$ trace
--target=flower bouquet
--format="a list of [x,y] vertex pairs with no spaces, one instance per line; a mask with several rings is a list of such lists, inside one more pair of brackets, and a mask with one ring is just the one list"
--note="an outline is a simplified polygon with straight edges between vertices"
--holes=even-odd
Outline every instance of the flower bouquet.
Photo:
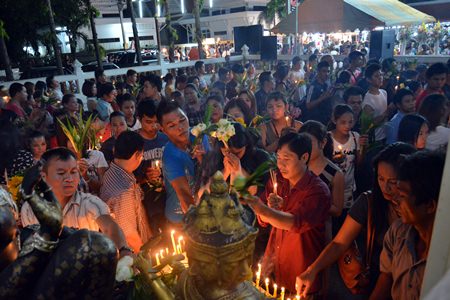
[[67,123],[57,119],[64,133],[72,145],[74,149],[75,153],[79,159],[88,157],[87,149],[88,150],[92,149],[98,145],[99,141],[96,137],[96,133],[91,127],[93,120],[93,115],[91,114],[86,121],[84,121],[82,111],[75,118],[75,124],[72,124],[72,121],[68,118],[66,119]]
[[210,134],[211,136],[216,138],[221,142],[222,142],[227,149],[229,148],[228,145],[228,141],[231,137],[235,135],[235,129],[232,123],[227,119],[220,119],[218,123],[217,124],[217,128],[216,130],[211,132]]
[[205,114],[203,120],[203,122],[198,124],[191,129],[191,133],[195,136],[194,144],[193,142],[192,148],[193,148],[202,142],[204,136],[209,134],[217,129],[217,125],[211,123],[212,110],[213,110],[211,105],[206,106]]

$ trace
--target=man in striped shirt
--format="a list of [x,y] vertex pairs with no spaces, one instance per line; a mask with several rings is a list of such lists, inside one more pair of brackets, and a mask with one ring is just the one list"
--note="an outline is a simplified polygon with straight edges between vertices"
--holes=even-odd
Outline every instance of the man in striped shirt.
[[[107,205],[97,197],[93,195],[77,191],[77,189],[80,179],[80,175],[76,157],[71,151],[65,148],[57,148],[48,151],[42,155],[43,167],[43,178],[52,189],[55,196],[61,205],[63,217],[63,225],[77,229],[86,229],[94,231],[100,231],[112,240],[119,250],[121,256],[132,253],[128,247],[124,234],[119,226],[110,215],[110,211]],[[30,225],[39,223],[27,201],[21,208],[21,220],[24,227]]]
[[114,160],[104,175],[100,192],[100,198],[106,202],[111,210],[115,219],[122,229],[129,245],[137,252],[140,248],[151,236],[150,228],[143,204],[143,194],[133,174],[140,164],[143,156],[144,142],[143,138],[138,133],[131,131],[120,133],[116,141],[114,151]]

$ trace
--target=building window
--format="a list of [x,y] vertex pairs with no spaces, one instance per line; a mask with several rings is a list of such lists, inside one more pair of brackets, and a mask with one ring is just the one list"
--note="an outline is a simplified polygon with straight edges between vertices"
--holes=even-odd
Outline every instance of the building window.
[[244,7],[238,7],[236,8],[230,8],[230,13],[233,13],[245,11],[247,9]]
[[[120,38],[101,38],[97,40],[99,41],[97,42],[102,43],[111,43],[120,42]],[[93,40],[88,40],[91,42],[93,42]]]
[[102,14],[102,17],[105,18],[119,18],[120,16],[119,14],[111,13],[105,13],[107,14]]
[[[150,40],[154,40],[154,36],[139,36],[139,40],[141,41]],[[133,41],[134,39],[134,37],[129,37],[129,41]]]
[[216,36],[227,35],[227,31],[217,31],[219,32],[214,32],[214,36]]

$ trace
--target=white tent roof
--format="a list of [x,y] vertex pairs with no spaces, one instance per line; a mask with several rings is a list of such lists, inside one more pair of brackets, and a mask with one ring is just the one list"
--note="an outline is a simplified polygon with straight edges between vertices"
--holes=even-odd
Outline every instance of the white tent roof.
[[419,24],[423,22],[427,23],[436,21],[435,18],[397,0],[343,0],[347,3],[368,14],[385,23],[386,26],[408,25]]

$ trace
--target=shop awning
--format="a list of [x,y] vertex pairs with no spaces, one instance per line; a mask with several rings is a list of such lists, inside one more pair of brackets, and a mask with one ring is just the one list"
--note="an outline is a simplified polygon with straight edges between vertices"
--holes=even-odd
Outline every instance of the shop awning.
[[419,24],[423,22],[434,22],[434,18],[396,0],[305,0],[299,7],[297,13],[291,13],[270,31],[277,33],[291,34],[295,33],[296,16],[298,19],[298,32],[327,33],[359,29],[372,29],[378,26],[385,26],[402,25]]
[[413,25],[417,24],[434,22],[436,21],[434,17],[424,13],[408,5],[397,0],[343,0],[347,3],[368,14],[385,23],[385,26]]

